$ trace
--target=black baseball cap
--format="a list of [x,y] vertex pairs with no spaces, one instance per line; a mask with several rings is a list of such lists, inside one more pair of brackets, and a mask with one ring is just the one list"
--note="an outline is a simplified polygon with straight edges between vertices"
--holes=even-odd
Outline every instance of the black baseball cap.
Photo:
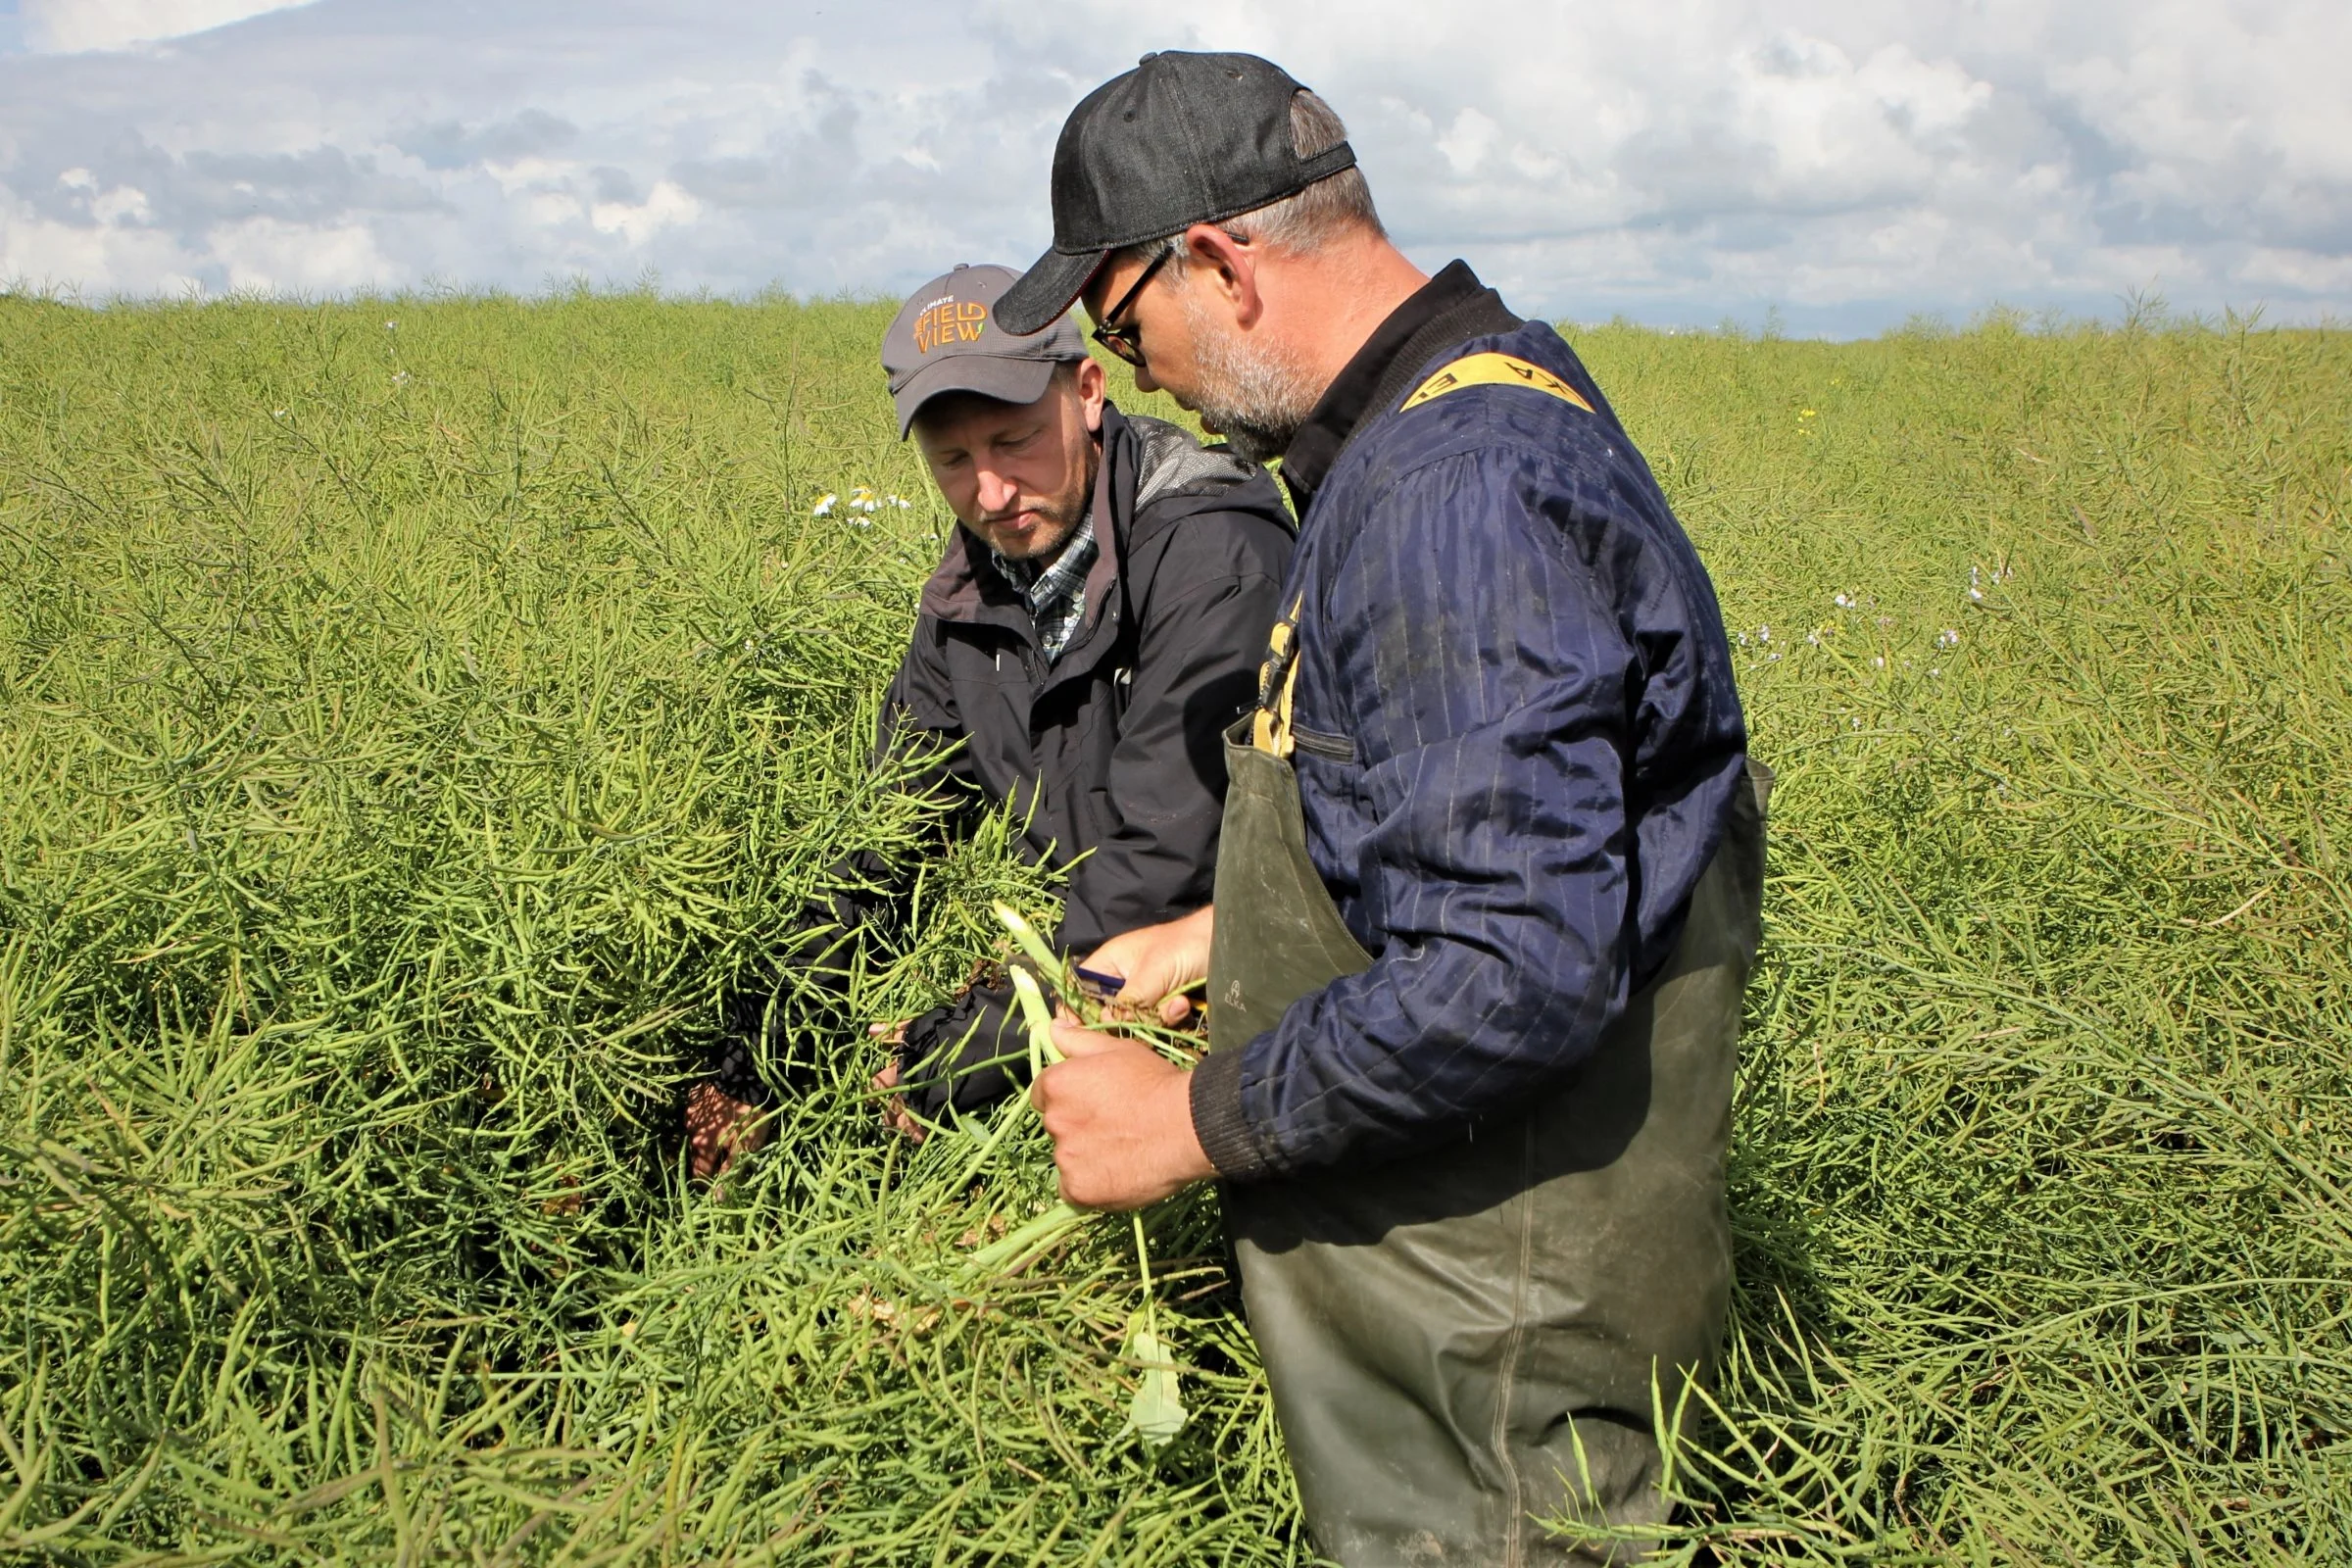
[[948,392],[974,392],[1008,403],[1030,405],[1045,395],[1056,365],[1087,359],[1087,350],[1075,324],[1059,312],[1043,324],[1047,329],[1016,334],[1005,330],[991,311],[1017,276],[1008,267],[961,265],[921,286],[907,298],[883,337],[880,354],[905,437],[921,405]]
[[1194,223],[1216,222],[1272,203],[1356,164],[1354,152],[1345,141],[1305,159],[1296,153],[1291,127],[1291,104],[1302,85],[1270,62],[1248,54],[1169,52],[1145,55],[1137,67],[1096,89],[1073,110],[1059,135],[1052,172],[1053,247],[996,303],[997,318],[1008,332],[1033,332],[1066,312],[1112,251],[1180,232]]

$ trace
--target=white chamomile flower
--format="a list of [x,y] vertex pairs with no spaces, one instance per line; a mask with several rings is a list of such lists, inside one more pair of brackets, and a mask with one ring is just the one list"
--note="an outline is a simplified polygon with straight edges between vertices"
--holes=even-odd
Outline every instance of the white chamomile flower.
[[826,493],[815,502],[811,509],[810,515],[819,517],[831,514],[839,499],[835,493]]

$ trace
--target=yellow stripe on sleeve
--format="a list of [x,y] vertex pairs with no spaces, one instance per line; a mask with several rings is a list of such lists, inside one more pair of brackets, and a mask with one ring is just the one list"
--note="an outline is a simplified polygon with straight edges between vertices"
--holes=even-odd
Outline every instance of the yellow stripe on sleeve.
[[1546,369],[1515,357],[1495,352],[1475,354],[1443,368],[1428,378],[1401,404],[1399,412],[1408,411],[1445,394],[1469,386],[1494,384],[1526,386],[1568,403],[1588,413],[1594,412],[1589,402],[1570,385]]

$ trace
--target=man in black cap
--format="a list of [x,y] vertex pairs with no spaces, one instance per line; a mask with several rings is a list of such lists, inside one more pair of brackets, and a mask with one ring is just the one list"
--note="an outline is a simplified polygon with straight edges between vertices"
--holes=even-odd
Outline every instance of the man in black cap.
[[1180,1016],[1179,986],[1206,977],[1211,1053],[1187,1075],[1139,1045],[1061,1025],[1067,1054],[1034,1088],[1072,1202],[1133,1208],[1199,1179],[1221,1178],[1245,1294],[1311,1529],[1345,1564],[1607,1561],[1665,1517],[1661,1443],[1718,1351],[1731,1281],[1724,1168],[1741,991],[1759,938],[1764,775],[1752,767],[1712,584],[1644,464],[1576,355],[1548,325],[1520,319],[1459,261],[1428,278],[1388,240],[1336,116],[1278,68],[1247,55],[1157,54],[1082,101],[1063,129],[1053,169],[1054,246],[998,305],[1013,330],[1084,299],[1100,339],[1252,457],[1280,459],[1302,524],[1251,717],[1227,734],[1229,789],[1211,908],[1109,943],[1087,962],[1126,980],[1122,996]]
[[[1015,336],[990,316],[1012,271],[962,266],[915,290],[885,333],[881,354],[904,439],[910,431],[960,525],[922,595],[914,634],[885,702],[877,760],[930,760],[906,786],[952,803],[951,830],[1010,800],[1026,822],[1025,849],[1071,870],[1058,941],[1081,954],[1119,933],[1194,910],[1207,901],[1226,777],[1219,734],[1253,699],[1258,659],[1292,549],[1291,519],[1266,474],[1160,420],[1123,415],[1106,400],[1103,372],[1060,310]],[[844,868],[840,891],[814,910],[769,990],[737,998],[717,1073],[689,1093],[690,1167],[703,1176],[760,1138],[777,1054],[768,1050],[798,1003],[837,1014],[857,936],[889,919],[907,889],[907,867],[869,862]],[[883,1084],[904,1092],[893,1121],[911,1134],[952,1104],[969,1110],[1007,1091],[1006,1061],[1027,1057],[1002,976],[978,979],[957,1001],[905,1026]]]

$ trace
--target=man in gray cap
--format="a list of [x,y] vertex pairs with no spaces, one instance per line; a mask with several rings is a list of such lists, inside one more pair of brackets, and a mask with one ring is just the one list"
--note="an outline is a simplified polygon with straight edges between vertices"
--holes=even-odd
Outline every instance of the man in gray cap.
[[[876,763],[922,763],[906,787],[950,802],[950,832],[1011,800],[1030,855],[1070,869],[1058,943],[1080,954],[1124,931],[1180,916],[1207,903],[1226,779],[1219,733],[1253,701],[1258,662],[1293,546],[1291,518],[1269,477],[1160,419],[1123,415],[1106,400],[1104,374],[1061,311],[1017,336],[1004,330],[990,309],[1016,275],[1003,267],[961,266],[914,291],[885,333],[881,355],[903,438],[911,433],[959,526],[921,595],[913,635],[883,708]],[[839,1026],[856,941],[892,925],[913,868],[869,861],[842,868],[838,892],[812,910],[768,988],[735,999],[718,1071],[689,1094],[690,1163],[704,1176],[762,1138],[760,1112],[784,1075],[781,1042],[796,1020]],[[913,1136],[950,1106],[971,1110],[1010,1089],[1007,1065],[1027,1058],[1004,977],[983,974],[956,1001],[897,1030],[896,1060],[880,1081],[902,1094],[893,1121]]]
[[1053,168],[1054,247],[998,305],[1012,330],[1084,300],[1103,342],[1251,456],[1279,457],[1301,525],[1252,716],[1228,734],[1229,790],[1211,908],[1112,942],[1086,960],[1148,1005],[1205,976],[1211,1052],[1186,1074],[1139,1044],[1061,1025],[1066,1054],[1034,1087],[1071,1202],[1124,1209],[1215,1177],[1304,1511],[1321,1548],[1347,1564],[1528,1563],[1630,1557],[1666,1513],[1662,1445],[1718,1353],[1731,1280],[1724,1165],[1741,989],[1758,941],[1763,810],[1712,584],[1642,460],[1575,354],[1549,325],[1518,318],[1459,261],[1428,277],[1388,239],[1336,116],[1280,69],[1250,56],[1161,53],[1094,92],[1066,122]]

